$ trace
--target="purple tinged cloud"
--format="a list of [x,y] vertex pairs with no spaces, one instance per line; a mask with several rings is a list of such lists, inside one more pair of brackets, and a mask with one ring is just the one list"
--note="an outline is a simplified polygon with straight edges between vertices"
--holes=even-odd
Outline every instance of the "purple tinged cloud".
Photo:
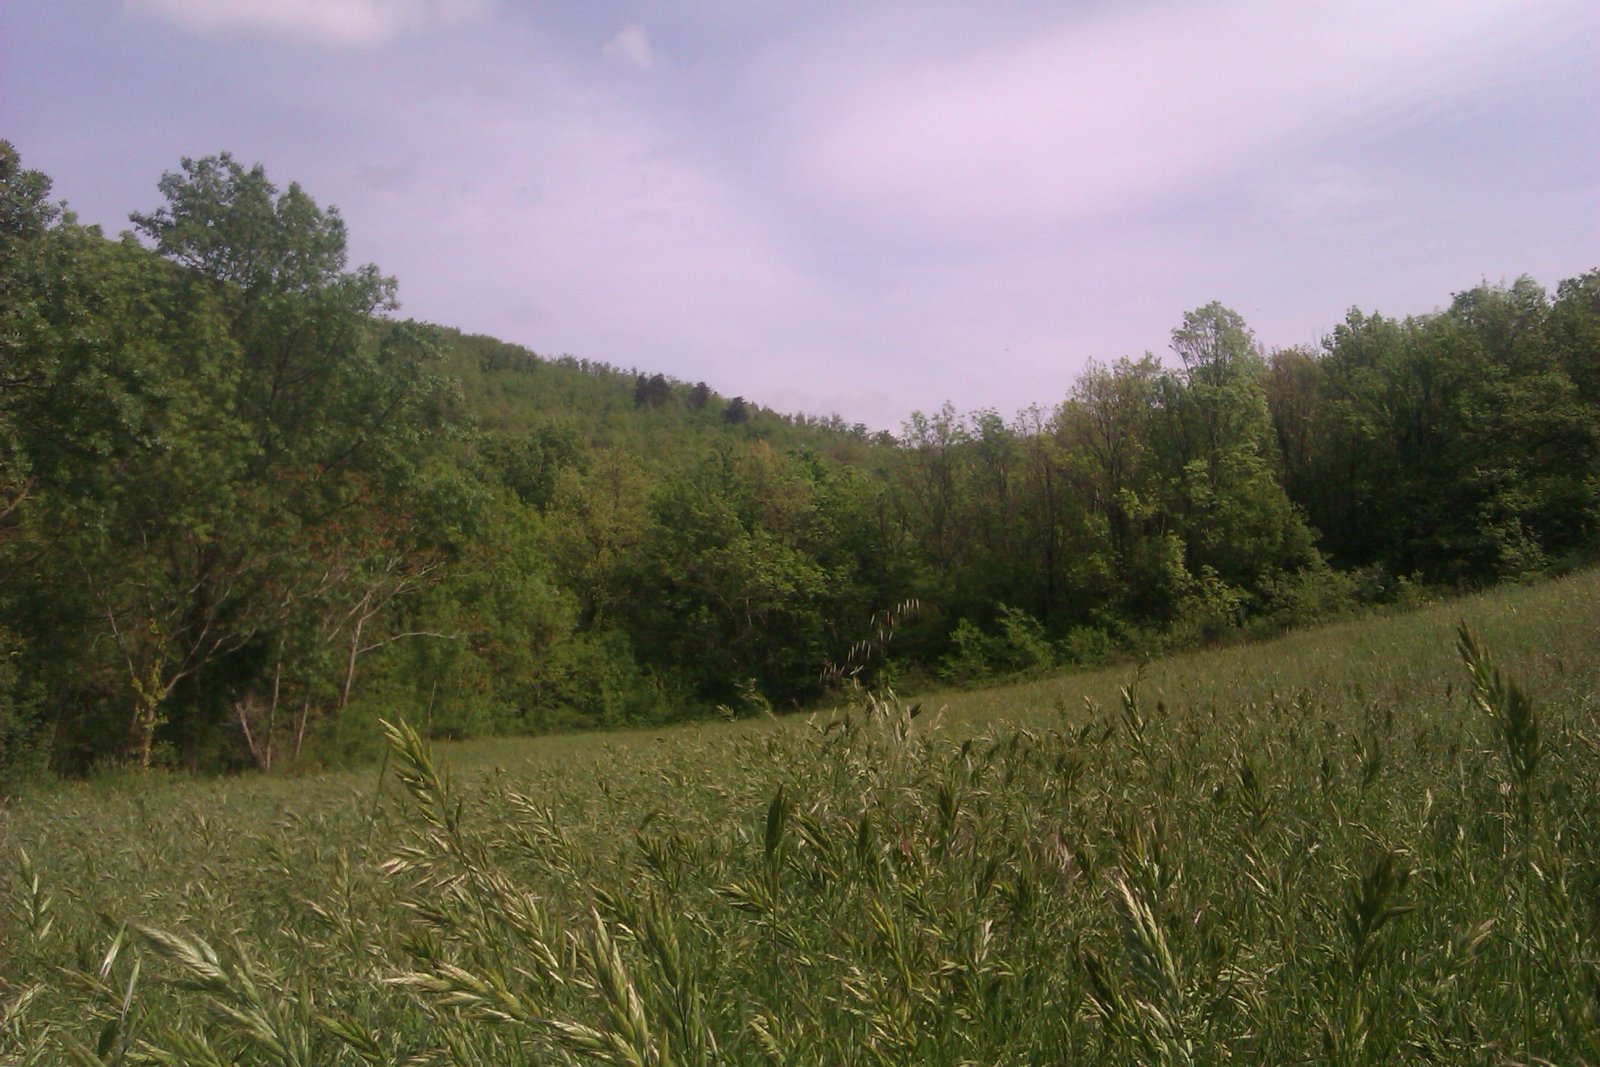
[[404,33],[415,33],[481,19],[487,12],[487,0],[127,0],[127,11],[166,19],[194,33],[258,35],[316,47],[368,47],[383,44]]
[[617,1],[565,12],[489,0],[131,0],[120,14],[83,0],[0,14],[0,121],[29,164],[44,169],[83,216],[114,231],[155,202],[155,180],[182,157],[228,149],[343,210],[356,254],[399,276],[405,313],[530,345],[695,380],[783,409],[830,412],[885,428],[949,399],[964,409],[1058,403],[1088,360],[1160,350],[1184,311],[1218,298],[1242,312],[1267,345],[1313,343],[1353,305],[1397,315],[1430,311],[1460,288],[1530,272],[1545,285],[1600,265],[1598,11],[1580,2],[1331,3],[883,5],[665,8]]
[[1570,12],[1517,5],[1411,4],[1294,5],[1233,2],[1172,8],[1119,7],[954,58],[919,54],[836,68],[813,56],[808,69],[827,69],[832,86],[813,88],[795,112],[799,134],[789,143],[795,163],[823,193],[878,219],[916,231],[956,229],[989,240],[1040,227],[1115,214],[1237,179],[1277,154],[1310,152],[1373,126],[1423,121],[1478,93],[1494,92],[1578,28]]

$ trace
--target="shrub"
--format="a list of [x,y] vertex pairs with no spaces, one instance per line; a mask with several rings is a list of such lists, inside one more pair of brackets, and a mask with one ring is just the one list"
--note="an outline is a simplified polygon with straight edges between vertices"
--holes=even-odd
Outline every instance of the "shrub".
[[956,684],[968,684],[986,678],[992,674],[987,652],[988,642],[980,628],[969,619],[962,618],[950,636],[951,649],[940,659],[938,672],[941,677]]
[[1073,627],[1057,644],[1057,657],[1060,662],[1077,666],[1089,666],[1105,662],[1115,650],[1116,644],[1112,636],[1099,627]]
[[1244,621],[1249,598],[1246,592],[1225,582],[1213,568],[1204,565],[1181,602],[1179,616],[1172,629],[1173,641],[1180,646],[1213,643],[1236,631]]
[[1356,606],[1358,599],[1357,580],[1351,576],[1322,565],[1291,573],[1279,574],[1265,580],[1260,594],[1261,614],[1254,628],[1257,632],[1271,632],[1329,621],[1346,614]]

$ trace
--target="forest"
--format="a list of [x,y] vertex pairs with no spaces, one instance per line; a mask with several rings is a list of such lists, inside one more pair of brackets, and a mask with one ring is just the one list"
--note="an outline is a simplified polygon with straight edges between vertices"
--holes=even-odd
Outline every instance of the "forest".
[[78,221],[8,143],[0,142],[0,766],[9,781],[120,765],[223,769],[337,764],[378,750],[378,718],[404,717],[440,739],[635,724],[803,707],[853,680],[910,691],[1263,635],[1356,610],[1583,566],[1600,549],[1600,269],[1545,289],[1530,278],[1462,290],[1434,313],[1397,319],[1354,309],[1320,346],[1264,351],[1241,316],[1216,302],[1175,316],[1170,353],[1091,364],[1068,395],[1015,415],[945,408],[911,416],[898,434],[768,409],[701,384],[522,347],[398,317],[397,282],[371,265],[351,266],[339,212],[227,155],[181,161],[116,239]]

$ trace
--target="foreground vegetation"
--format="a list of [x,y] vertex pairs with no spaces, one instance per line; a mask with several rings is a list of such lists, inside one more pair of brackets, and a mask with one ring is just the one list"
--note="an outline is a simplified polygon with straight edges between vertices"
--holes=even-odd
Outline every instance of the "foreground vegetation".
[[1137,677],[1113,671],[960,694],[916,707],[868,695],[832,715],[429,749],[408,726],[395,725],[384,788],[368,773],[204,781],[143,776],[58,787],[0,810],[8,857],[0,945],[0,1063],[445,1064],[1481,1063],[1600,1063],[1600,586],[1592,570],[1555,582],[1152,664]]

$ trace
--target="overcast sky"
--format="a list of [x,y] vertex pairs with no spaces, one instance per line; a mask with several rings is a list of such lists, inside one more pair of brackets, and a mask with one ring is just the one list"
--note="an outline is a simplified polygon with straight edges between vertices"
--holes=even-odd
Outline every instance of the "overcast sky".
[[0,130],[86,221],[120,232],[129,212],[158,206],[157,180],[183,158],[228,150],[343,212],[354,257],[399,277],[402,313],[562,353],[665,373],[784,410],[840,414],[884,429],[951,399],[962,410],[1058,403],[1089,360],[1166,351],[1182,312],[1218,299],[1243,314],[1266,347],[1317,342],[1353,306],[1396,316],[1431,311],[1462,289],[1530,274],[1547,286],[1600,265],[1600,5],[1590,0],[1221,0],[1217,2],[867,2],[537,3],[520,0],[5,0],[0,7]]

